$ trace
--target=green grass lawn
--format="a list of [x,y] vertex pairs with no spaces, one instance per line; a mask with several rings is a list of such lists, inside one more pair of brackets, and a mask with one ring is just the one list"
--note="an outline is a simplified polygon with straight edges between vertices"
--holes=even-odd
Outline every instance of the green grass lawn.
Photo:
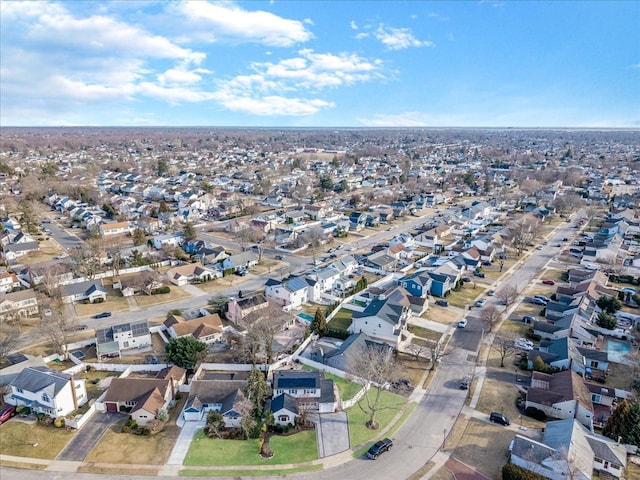
[[325,378],[328,379],[334,380],[340,392],[341,397],[343,401],[352,399],[363,387],[362,385],[328,373],[325,373]]
[[265,465],[272,465],[291,464],[311,461],[318,458],[315,430],[309,430],[286,436],[274,436],[270,438],[270,445],[275,455],[270,459],[262,459],[258,453],[258,439],[240,440],[231,440],[213,439],[207,438],[200,429],[194,438],[184,461],[184,466],[198,466]]
[[[363,412],[357,404],[346,410],[348,417],[351,448],[355,448],[371,439],[379,433],[381,429],[388,425],[394,417],[406,402],[405,398],[383,390],[381,397],[380,404],[383,408],[377,412],[376,418],[380,426],[378,430],[371,430],[365,427],[365,422],[369,419],[369,414]],[[367,396],[372,396],[376,393],[373,387],[367,394]],[[364,397],[361,401],[365,406],[366,404]]]
[[342,331],[347,332],[350,325],[351,325],[353,312],[352,310],[342,309],[337,312],[337,313],[328,323],[328,328]]
[[2,454],[9,455],[45,459],[54,459],[73,437],[76,431],[68,432],[63,428],[57,428],[52,425],[47,426],[36,423],[26,423],[13,419],[0,426],[0,443]]
[[416,336],[424,339],[436,341],[436,342],[440,340],[442,333],[414,325],[408,325],[408,330]]

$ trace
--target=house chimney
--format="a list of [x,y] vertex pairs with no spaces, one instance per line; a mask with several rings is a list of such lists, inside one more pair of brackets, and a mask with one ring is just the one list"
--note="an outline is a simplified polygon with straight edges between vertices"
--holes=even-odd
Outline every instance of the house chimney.
[[573,418],[576,419],[577,419],[577,416],[579,404],[579,396],[577,396],[575,402],[574,414]]
[[175,393],[174,378],[172,374],[170,377],[171,392],[172,394],[172,400],[175,399]]
[[72,396],[74,408],[74,410],[78,410],[78,402],[76,392],[75,384],[75,380],[73,375],[72,374],[70,379],[71,381]]

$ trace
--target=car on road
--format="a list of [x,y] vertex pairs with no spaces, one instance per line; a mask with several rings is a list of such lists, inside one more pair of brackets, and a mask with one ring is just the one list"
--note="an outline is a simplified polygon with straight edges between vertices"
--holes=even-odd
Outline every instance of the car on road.
[[248,272],[246,268],[242,268],[236,271],[236,273],[237,275],[242,276],[246,276]]
[[495,290],[489,290],[487,293],[488,296],[494,296],[495,294]]
[[527,315],[523,316],[523,322],[526,323],[533,323],[535,320],[536,319],[532,316]]
[[536,305],[541,305],[546,306],[547,302],[539,298],[535,298],[530,299],[530,303],[532,303]]
[[107,318],[111,316],[113,314],[110,312],[106,311],[95,315],[94,316],[95,319]]
[[506,426],[510,425],[510,422],[508,418],[504,415],[500,413],[496,412],[492,412],[490,415],[490,420],[491,422],[500,424],[504,426]]
[[465,390],[469,389],[469,386],[471,382],[471,378],[469,376],[465,376],[461,381],[459,388]]
[[476,307],[483,307],[486,303],[486,299],[481,299],[477,301],[476,302]]
[[551,279],[543,279],[542,282],[543,284],[548,285],[555,285],[555,281]]
[[375,460],[378,456],[387,451],[391,449],[393,445],[393,441],[389,438],[385,438],[375,443],[375,444],[370,447],[366,454],[368,458]]
[[535,248],[538,250],[543,250],[544,248],[544,246],[543,245],[539,245]]
[[0,424],[4,423],[16,414],[16,407],[12,405],[5,405],[0,411]]
[[435,305],[443,307],[447,307],[449,305],[447,300],[436,300]]
[[280,254],[276,255],[275,254],[275,259],[278,260],[283,260],[284,258],[284,256]]
[[475,276],[481,278],[485,278],[485,274],[483,272],[479,272],[477,271],[472,274]]
[[465,317],[458,322],[458,328],[465,328],[467,325],[468,321]]
[[542,295],[535,295],[534,298],[541,300],[546,303],[548,303],[551,299],[549,297]]

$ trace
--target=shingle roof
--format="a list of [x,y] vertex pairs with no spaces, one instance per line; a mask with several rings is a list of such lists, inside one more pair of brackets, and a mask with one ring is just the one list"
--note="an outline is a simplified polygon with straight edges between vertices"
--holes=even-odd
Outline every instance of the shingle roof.
[[306,389],[320,388],[321,373],[317,371],[301,371],[279,370],[275,372],[273,383],[275,389],[308,388]]
[[71,379],[70,375],[45,367],[26,367],[11,383],[12,386],[19,388],[32,393],[44,391],[53,398],[64,388]]

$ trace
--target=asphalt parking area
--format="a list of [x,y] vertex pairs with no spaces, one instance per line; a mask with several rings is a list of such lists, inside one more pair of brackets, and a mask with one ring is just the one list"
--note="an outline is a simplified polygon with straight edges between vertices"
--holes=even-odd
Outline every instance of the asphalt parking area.
[[57,460],[74,461],[83,461],[90,452],[96,445],[108,428],[119,420],[125,418],[122,414],[116,413],[106,413],[96,412],[76,434],[72,439],[56,458]]
[[333,455],[346,450],[350,448],[347,412],[336,412],[334,413],[327,413],[319,414],[319,420],[317,423],[317,431],[318,449],[319,457],[322,458]]

